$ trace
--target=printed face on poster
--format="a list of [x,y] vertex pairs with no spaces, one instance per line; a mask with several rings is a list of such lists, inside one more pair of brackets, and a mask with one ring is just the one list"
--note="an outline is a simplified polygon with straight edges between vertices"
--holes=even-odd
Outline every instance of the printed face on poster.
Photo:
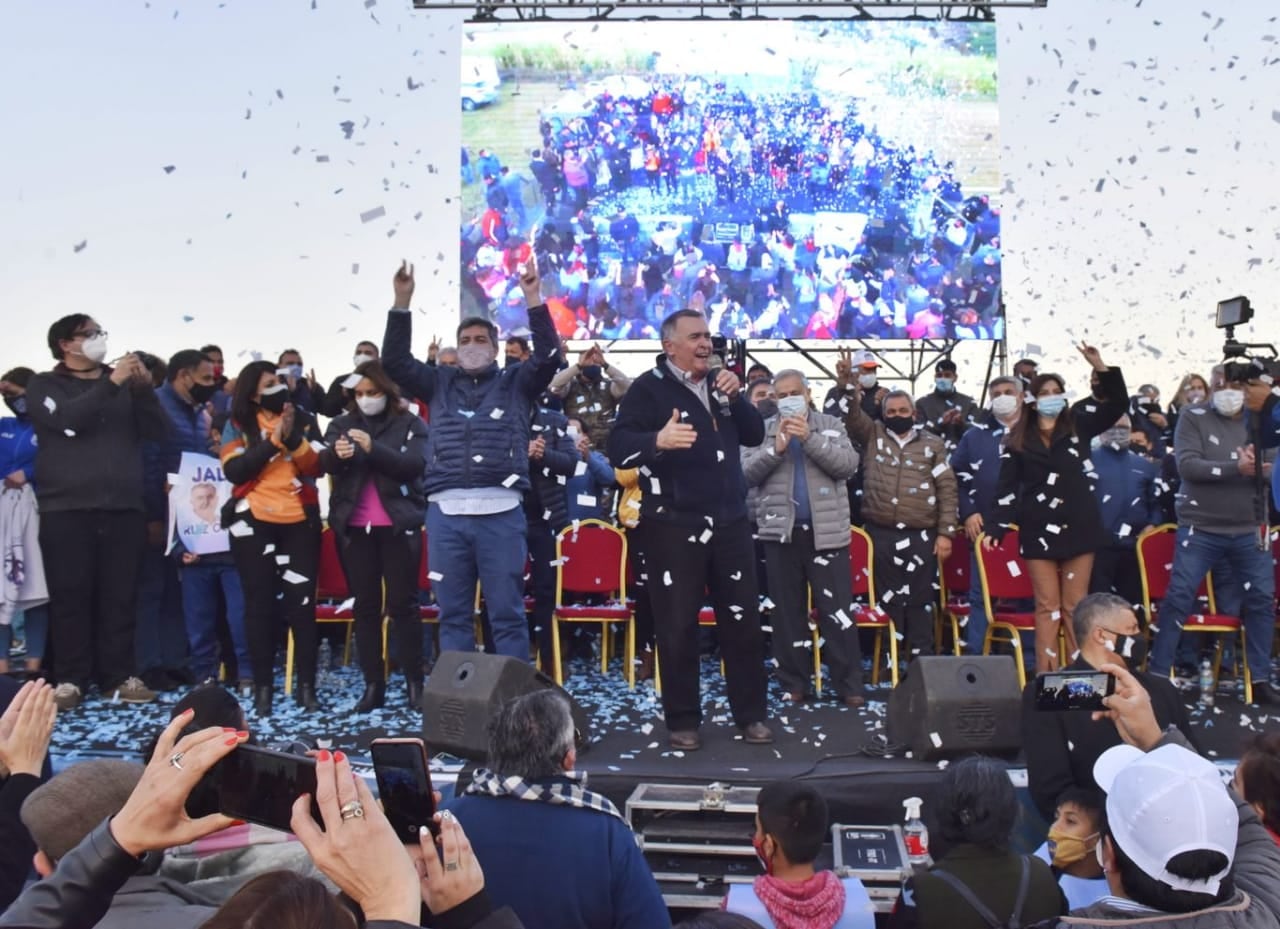
[[229,536],[220,523],[221,509],[231,495],[231,484],[224,476],[219,461],[209,456],[183,452],[178,473],[170,475],[169,511],[170,515],[170,551],[177,544],[188,552],[200,555],[229,552]]

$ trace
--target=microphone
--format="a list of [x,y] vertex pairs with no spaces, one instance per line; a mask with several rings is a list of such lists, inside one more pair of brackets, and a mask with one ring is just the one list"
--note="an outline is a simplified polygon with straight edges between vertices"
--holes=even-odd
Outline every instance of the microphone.
[[713,400],[716,396],[717,392],[715,385],[717,379],[723,369],[717,365],[713,365],[709,370],[707,375],[708,391],[708,398]]

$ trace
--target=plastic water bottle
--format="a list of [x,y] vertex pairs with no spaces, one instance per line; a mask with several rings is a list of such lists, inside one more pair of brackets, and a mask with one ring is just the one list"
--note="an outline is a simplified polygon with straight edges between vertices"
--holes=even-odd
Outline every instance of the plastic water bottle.
[[910,797],[902,802],[906,812],[904,830],[904,840],[910,865],[927,865],[929,860],[928,841],[928,831],[921,817],[922,800],[917,797]]
[[318,650],[317,663],[317,689],[322,689],[328,687],[332,662],[331,646],[327,637],[322,637]]
[[1208,707],[1214,705],[1214,679],[1212,663],[1209,659],[1203,659],[1199,667],[1199,705]]

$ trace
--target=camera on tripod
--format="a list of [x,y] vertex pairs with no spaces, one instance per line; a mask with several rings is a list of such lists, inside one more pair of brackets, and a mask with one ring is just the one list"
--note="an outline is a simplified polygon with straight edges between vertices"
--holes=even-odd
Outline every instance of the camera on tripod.
[[[1225,379],[1229,383],[1245,383],[1253,381],[1261,381],[1268,384],[1280,383],[1280,364],[1275,347],[1269,343],[1245,343],[1236,341],[1234,327],[1249,322],[1253,317],[1253,309],[1248,298],[1242,295],[1218,302],[1215,323],[1218,328],[1226,330],[1226,339],[1223,349]],[[1267,349],[1269,357],[1250,353],[1250,349]]]

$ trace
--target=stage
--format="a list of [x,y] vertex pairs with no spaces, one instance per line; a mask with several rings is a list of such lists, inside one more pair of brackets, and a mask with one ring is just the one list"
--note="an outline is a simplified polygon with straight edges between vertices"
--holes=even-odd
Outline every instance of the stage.
[[[855,711],[826,698],[798,706],[784,704],[776,687],[770,697],[771,724],[777,741],[762,747],[743,743],[731,721],[718,664],[709,657],[703,660],[704,714],[701,751],[685,753],[669,749],[658,698],[647,681],[629,692],[616,663],[609,676],[600,675],[598,663],[575,658],[565,688],[581,703],[591,721],[591,745],[578,758],[578,768],[589,772],[590,786],[622,806],[636,785],[647,782],[757,786],[778,778],[804,778],[820,785],[837,821],[868,823],[897,821],[903,797],[918,795],[928,798],[945,765],[913,759],[908,752],[876,756],[876,738],[885,734],[888,684],[869,690],[869,704]],[[250,729],[259,743],[282,747],[296,741],[345,751],[358,761],[367,758],[369,742],[378,737],[421,735],[421,716],[406,705],[402,678],[392,676],[386,709],[356,716],[352,711],[362,689],[358,669],[349,667],[333,669],[318,686],[324,709],[317,714],[304,714],[278,687],[275,715],[261,721],[253,715],[249,701],[243,701]],[[60,714],[51,749],[57,767],[88,757],[137,757],[166,721],[180,694],[162,694],[158,703],[139,706],[115,705],[94,697],[73,712]],[[1209,757],[1228,766],[1251,736],[1280,722],[1280,715],[1243,704],[1235,695],[1235,681],[1226,678],[1220,685],[1215,707],[1199,707],[1194,686],[1183,691],[1197,739]],[[444,787],[465,767],[442,757],[437,773]],[[1010,776],[1019,787],[1026,783],[1020,758],[1010,761]]]

